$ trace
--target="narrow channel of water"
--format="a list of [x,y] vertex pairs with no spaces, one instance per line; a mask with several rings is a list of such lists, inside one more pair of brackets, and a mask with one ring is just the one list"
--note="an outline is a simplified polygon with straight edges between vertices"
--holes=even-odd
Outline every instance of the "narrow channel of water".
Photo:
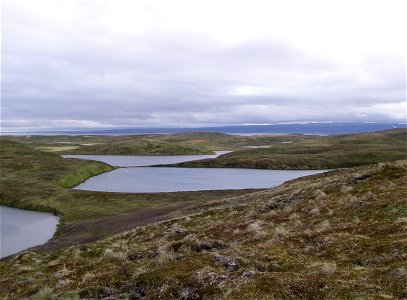
[[47,213],[20,209],[12,208],[0,205],[0,258],[5,257],[31,247],[43,244],[51,238],[55,232],[58,222],[58,218],[51,213]]
[[145,155],[62,155],[62,157],[67,158],[71,158],[91,160],[99,161],[104,162],[113,166],[123,167],[142,166],[147,166],[165,164],[171,164],[189,161],[198,160],[209,158],[215,158],[220,155],[225,154],[232,151],[217,151],[212,155],[163,155],[157,156]]

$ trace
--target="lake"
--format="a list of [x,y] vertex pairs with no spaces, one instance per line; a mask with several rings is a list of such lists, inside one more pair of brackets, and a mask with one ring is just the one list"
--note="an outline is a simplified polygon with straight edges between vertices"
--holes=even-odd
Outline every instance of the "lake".
[[[67,158],[77,158],[102,161],[114,166],[123,167],[91,178],[74,188],[81,190],[141,193],[187,191],[258,188],[271,188],[288,180],[300,177],[323,172],[323,170],[307,171],[243,169],[235,169],[219,168],[215,169],[205,168],[179,168],[157,167],[145,167],[150,165],[175,163],[206,158],[213,158],[228,152],[220,151],[213,155],[154,156],[129,156],[95,155],[66,155]],[[0,258],[10,255],[31,247],[45,243],[53,236],[59,219],[50,213],[30,211],[0,206],[1,237]]]
[[56,229],[56,225],[58,224],[58,218],[50,213],[32,211],[0,206],[0,258],[10,255],[31,247],[45,243],[52,237]]
[[323,170],[270,170],[226,168],[179,168],[157,167],[132,167],[130,168],[120,168],[91,178],[76,187],[75,189],[82,190],[113,192],[142,193],[168,192],[185,191],[212,190],[262,188],[270,188],[292,179],[313,174],[324,172]]
[[225,154],[232,151],[216,151],[214,155],[174,155],[168,156],[164,155],[160,156],[128,155],[62,155],[62,157],[67,158],[74,158],[79,159],[94,160],[104,162],[113,166],[123,167],[134,166],[144,166],[164,164],[171,164],[183,162],[203,159],[210,158],[215,158],[220,155]]

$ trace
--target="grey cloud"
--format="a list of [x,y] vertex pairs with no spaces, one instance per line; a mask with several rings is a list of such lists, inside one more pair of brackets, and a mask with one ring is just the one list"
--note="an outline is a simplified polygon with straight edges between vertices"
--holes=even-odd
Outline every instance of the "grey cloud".
[[[2,120],[4,126],[48,126],[79,126],[92,124],[96,126],[159,125],[229,124],[244,123],[270,123],[280,121],[319,120],[360,120],[361,110],[366,109],[364,120],[400,120],[404,115],[393,111],[402,108],[405,95],[405,63],[400,57],[389,55],[376,55],[355,65],[348,65],[327,60],[296,48],[283,40],[273,39],[259,40],[232,46],[226,46],[209,37],[196,34],[181,34],[159,31],[141,35],[116,34],[102,31],[89,23],[50,28],[44,23],[37,23],[28,15],[18,15],[10,9],[3,11],[2,46]],[[382,110],[383,104],[390,109]]]

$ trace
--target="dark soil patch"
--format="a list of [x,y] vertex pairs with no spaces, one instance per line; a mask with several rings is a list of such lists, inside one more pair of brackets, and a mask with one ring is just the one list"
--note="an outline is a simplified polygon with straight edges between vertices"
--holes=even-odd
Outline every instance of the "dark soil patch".
[[172,213],[185,209],[191,206],[191,203],[173,204],[161,207],[148,207],[140,209],[136,211],[121,215],[77,222],[73,224],[67,224],[62,226],[59,231],[59,237],[53,239],[42,245],[31,248],[30,251],[41,252],[59,249],[66,246],[72,245],[89,243],[103,239],[110,235],[130,230],[137,227],[169,219],[172,215]]

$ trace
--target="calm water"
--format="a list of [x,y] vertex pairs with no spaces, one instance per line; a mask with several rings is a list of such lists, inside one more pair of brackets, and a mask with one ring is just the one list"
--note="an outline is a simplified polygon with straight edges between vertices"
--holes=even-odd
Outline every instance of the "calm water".
[[58,222],[58,218],[49,213],[38,212],[13,208],[2,206],[0,206],[0,230],[1,234],[0,239],[0,258],[10,255],[31,247],[42,244],[49,240],[54,234]]
[[304,176],[323,172],[322,170],[314,171],[302,170],[298,171],[284,170],[231,169],[223,168],[166,168],[144,167],[132,167],[130,168],[122,168],[93,177],[76,187],[76,189],[84,190],[114,192],[130,192],[139,193],[187,191],[210,190],[235,189],[258,188],[270,188],[280,184],[288,180]]
[[101,161],[109,164],[113,166],[125,167],[132,166],[148,166],[162,164],[170,164],[189,161],[198,160],[208,158],[214,158],[220,155],[231,152],[229,151],[216,151],[214,155],[183,155],[161,156],[151,156],[129,155],[62,155],[62,157],[67,158],[74,158],[92,160]]

